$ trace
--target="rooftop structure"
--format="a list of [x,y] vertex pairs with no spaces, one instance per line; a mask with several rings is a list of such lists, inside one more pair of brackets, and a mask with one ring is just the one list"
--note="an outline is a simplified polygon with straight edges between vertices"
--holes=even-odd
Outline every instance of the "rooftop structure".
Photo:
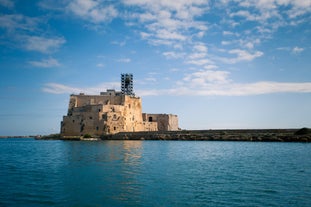
[[121,74],[121,90],[122,94],[128,95],[131,96],[135,96],[134,92],[133,91],[133,75],[131,74],[125,73],[127,74]]

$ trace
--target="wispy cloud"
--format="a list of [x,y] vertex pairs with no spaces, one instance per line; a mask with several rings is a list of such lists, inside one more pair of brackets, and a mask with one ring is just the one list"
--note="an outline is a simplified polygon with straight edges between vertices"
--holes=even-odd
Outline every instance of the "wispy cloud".
[[178,42],[183,42],[192,38],[188,35],[186,35],[187,31],[194,30],[202,36],[203,32],[207,31],[207,26],[203,22],[195,20],[195,17],[201,16],[208,7],[208,3],[200,0],[176,1],[167,0],[169,1],[141,1],[131,0],[129,1],[124,1],[125,5],[134,6],[141,8],[144,12],[137,13],[131,16],[133,20],[136,19],[144,26],[145,30],[141,32],[142,37],[147,39],[151,44],[163,44],[172,46],[178,44]]
[[[202,71],[195,74],[186,75],[183,80],[178,82],[174,87],[163,89],[143,89],[139,88],[135,90],[138,96],[158,96],[162,95],[185,96],[245,96],[260,95],[276,93],[311,93],[311,82],[296,83],[294,82],[272,82],[264,81],[252,83],[235,83],[228,78],[229,73],[225,71]],[[42,89],[45,93],[60,94],[76,94],[80,93],[93,94],[99,94],[103,88],[116,88],[119,86],[119,82],[111,82],[109,83],[105,83],[92,87],[77,87],[56,83],[47,83]],[[154,79],[149,79],[145,81],[157,81]]]
[[96,63],[96,67],[102,68],[106,66],[102,63],[98,63],[97,65]]
[[109,5],[101,4],[100,1],[94,0],[73,0],[68,6],[68,10],[75,14],[77,16],[91,22],[96,23],[108,22],[110,21],[118,15],[118,11],[115,9],[113,5]]
[[170,89],[154,90],[147,90],[143,89],[141,90],[137,90],[137,94],[144,96],[157,96],[164,95],[187,96],[248,96],[269,94],[276,93],[311,93],[311,83],[309,82],[304,83],[284,82],[257,82],[253,83],[246,84],[248,83],[240,84],[233,83],[221,84],[208,84],[204,87],[198,88],[199,87],[194,88],[190,88],[185,85],[181,85]]
[[30,63],[32,66],[44,68],[59,67],[60,65],[60,63],[58,62],[59,61],[53,58],[47,58],[49,59],[44,59],[40,61],[29,61],[29,65]]
[[224,63],[233,64],[238,63],[236,62],[247,61],[251,61],[256,58],[261,57],[264,53],[260,51],[250,52],[249,52],[245,50],[237,49],[232,49],[234,50],[230,50],[227,52],[231,55],[233,55],[236,57],[222,57],[218,59],[224,62]]
[[14,35],[26,32],[31,32],[36,31],[38,26],[40,22],[40,19],[35,17],[30,17],[19,14],[6,14],[0,16],[0,28],[2,28],[6,29],[9,34],[10,35]]
[[304,51],[304,48],[301,48],[296,46],[296,47],[293,48],[292,51],[295,55],[296,54],[300,53]]
[[131,59],[129,58],[122,58],[115,60],[118,62],[127,63],[131,62]]
[[43,36],[40,28],[39,30],[39,26],[42,25],[43,20],[39,18],[35,17],[30,17],[19,14],[14,14],[10,15],[6,15],[0,16],[0,28],[5,29],[7,38],[6,38],[10,43],[15,45],[20,48],[30,51],[34,51],[44,53],[52,53],[58,50],[66,41],[63,37],[56,37],[52,35],[47,36]]
[[49,83],[45,84],[41,91],[43,91],[47,93],[56,94],[76,94],[80,93],[93,94],[95,95],[98,94],[104,90],[102,89],[106,89],[119,87],[119,82],[106,82],[108,83],[103,83],[93,87],[79,87],[71,86],[63,84],[55,83]]
[[184,57],[185,53],[182,53],[178,52],[180,53],[173,51],[169,51],[161,53],[168,59],[176,59]]
[[0,6],[3,6],[11,9],[12,8],[14,7],[14,2],[10,0],[0,0]]
[[24,37],[25,41],[24,48],[27,50],[40,52],[45,53],[50,53],[55,51],[62,45],[67,41],[62,37],[54,37],[50,38],[37,36],[26,36]]

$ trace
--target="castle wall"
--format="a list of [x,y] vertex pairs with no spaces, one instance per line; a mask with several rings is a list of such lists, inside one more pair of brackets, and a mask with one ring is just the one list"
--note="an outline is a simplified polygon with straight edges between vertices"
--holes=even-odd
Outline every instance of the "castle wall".
[[107,92],[92,96],[90,95],[71,95],[69,103],[67,116],[64,116],[61,125],[61,136],[82,136],[86,134],[99,136],[103,134],[114,134],[120,132],[151,131],[155,131],[158,130],[158,122],[144,122],[142,114],[141,98],[130,96],[117,93],[113,90],[108,90]]
[[157,131],[174,131],[179,130],[178,123],[178,119],[177,115],[169,114],[147,114],[145,113],[141,116],[143,116],[143,121],[148,122],[153,122],[157,123],[158,126]]

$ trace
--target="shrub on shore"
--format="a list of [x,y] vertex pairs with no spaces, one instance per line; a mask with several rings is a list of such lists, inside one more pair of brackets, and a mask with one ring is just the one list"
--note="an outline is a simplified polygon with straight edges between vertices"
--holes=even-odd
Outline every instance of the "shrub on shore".
[[86,134],[82,137],[85,138],[91,138],[93,137],[89,134]]
[[311,133],[311,129],[305,127],[303,128],[302,128],[295,132],[295,135],[303,135],[310,134]]

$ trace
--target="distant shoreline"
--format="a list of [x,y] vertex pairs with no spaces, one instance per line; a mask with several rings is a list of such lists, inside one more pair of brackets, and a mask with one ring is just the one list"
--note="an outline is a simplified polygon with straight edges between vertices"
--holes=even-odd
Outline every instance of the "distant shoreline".
[[37,136],[0,136],[0,140],[2,137],[3,139],[12,138],[34,138]]
[[169,131],[133,132],[123,132],[111,135],[104,135],[100,137],[95,137],[85,138],[77,136],[73,136],[61,137],[56,134],[49,136],[36,137],[36,139],[41,140],[64,140],[81,141],[88,140],[86,141],[103,140],[172,140],[195,141],[243,141],[266,142],[311,142],[311,133],[310,129],[306,128],[300,129],[236,129],[214,130],[191,130]]

